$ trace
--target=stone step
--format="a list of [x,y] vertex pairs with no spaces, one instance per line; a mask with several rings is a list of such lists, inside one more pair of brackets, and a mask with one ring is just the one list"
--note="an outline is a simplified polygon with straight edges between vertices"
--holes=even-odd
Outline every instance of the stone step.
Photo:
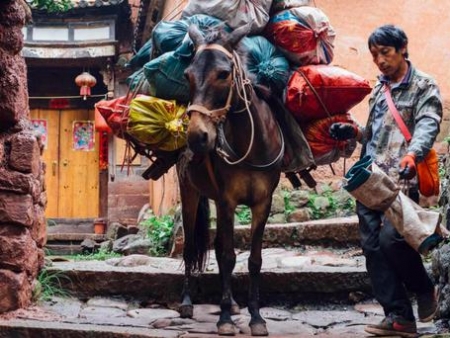
[[98,243],[104,242],[107,238],[106,235],[102,234],[86,233],[47,233],[47,242],[45,246],[46,251],[48,255],[77,255],[82,253],[81,243],[86,239],[90,239]]
[[167,330],[163,330],[135,327],[125,327],[110,325],[104,325],[69,323],[54,321],[43,321],[14,319],[6,321],[0,320],[0,337],[43,338],[54,338],[58,337],[71,338],[131,338],[175,338],[179,337],[179,332]]
[[[325,301],[329,302],[333,300],[337,302],[347,301],[354,294],[370,294],[370,286],[368,276],[365,270],[364,258],[358,249],[329,249],[317,247],[310,247],[301,249],[263,248],[263,263],[261,271],[260,299],[263,304],[295,304],[306,300],[318,303]],[[105,261],[82,261],[54,262],[48,271],[57,275],[60,287],[81,299],[97,296],[111,297],[118,296],[143,300],[150,300],[160,303],[175,303],[180,300],[184,279],[184,272],[181,258],[152,257],[140,255],[131,255],[112,259]],[[193,301],[218,303],[220,296],[220,284],[217,263],[212,250],[205,272],[192,276]],[[249,251],[238,251],[232,282],[235,299],[242,304],[246,304],[249,279],[247,264]]]

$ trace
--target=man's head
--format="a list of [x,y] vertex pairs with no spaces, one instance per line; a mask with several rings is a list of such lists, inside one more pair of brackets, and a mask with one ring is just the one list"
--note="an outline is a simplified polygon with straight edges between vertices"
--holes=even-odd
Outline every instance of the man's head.
[[393,25],[385,25],[376,29],[369,37],[368,42],[368,46],[373,58],[374,62],[383,74],[395,82],[401,81],[408,68],[406,60],[408,57],[408,38],[403,30]]

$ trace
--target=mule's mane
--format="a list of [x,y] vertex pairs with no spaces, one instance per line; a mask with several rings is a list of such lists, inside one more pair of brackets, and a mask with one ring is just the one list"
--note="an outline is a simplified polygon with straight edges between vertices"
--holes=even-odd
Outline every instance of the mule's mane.
[[[242,62],[242,65],[247,76],[253,84],[256,76],[248,71],[246,66],[247,62],[248,54],[243,45],[242,40],[235,46],[232,46],[229,41],[230,39],[230,33],[226,31],[225,27],[222,25],[209,27],[205,32],[204,42],[208,45],[211,44],[217,44],[221,45],[231,52],[236,51]],[[245,39],[246,37],[242,38]]]
[[240,41],[236,46],[232,46],[229,41],[231,36],[230,35],[223,26],[215,26],[210,28],[206,32],[204,40],[206,44],[217,44],[221,45],[227,49],[231,52],[235,50],[244,62],[247,54]]

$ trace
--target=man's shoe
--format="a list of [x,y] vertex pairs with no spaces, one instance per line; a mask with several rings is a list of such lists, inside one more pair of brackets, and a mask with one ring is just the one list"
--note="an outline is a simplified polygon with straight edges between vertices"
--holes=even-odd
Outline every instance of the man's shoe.
[[422,294],[418,294],[417,297],[418,314],[420,322],[427,322],[431,321],[434,317],[437,311],[438,303],[438,299],[436,290],[431,291],[433,292]]
[[409,321],[400,316],[393,315],[391,314],[383,319],[379,324],[371,324],[366,326],[365,329],[366,332],[377,336],[397,336],[409,338],[414,338],[418,337],[417,329],[415,321]]

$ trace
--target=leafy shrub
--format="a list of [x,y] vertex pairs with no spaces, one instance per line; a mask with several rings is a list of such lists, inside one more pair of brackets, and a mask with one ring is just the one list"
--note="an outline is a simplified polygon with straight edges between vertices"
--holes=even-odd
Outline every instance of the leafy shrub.
[[67,11],[73,7],[72,1],[70,0],[27,0],[27,1],[33,9],[44,10],[48,12],[62,12]]
[[151,241],[150,255],[155,256],[164,256],[168,254],[169,248],[169,244],[172,234],[174,223],[173,216],[165,215],[160,217],[152,216],[139,224],[146,228],[146,237]]

